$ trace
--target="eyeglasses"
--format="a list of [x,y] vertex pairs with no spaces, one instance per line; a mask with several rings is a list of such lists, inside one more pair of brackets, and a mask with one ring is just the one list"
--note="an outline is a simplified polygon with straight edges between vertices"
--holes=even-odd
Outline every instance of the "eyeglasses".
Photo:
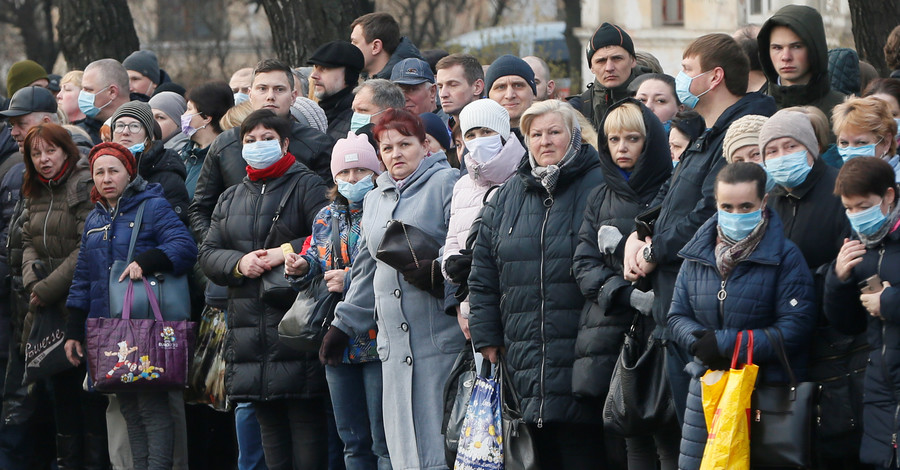
[[135,134],[141,131],[143,128],[142,124],[137,122],[128,123],[128,124],[121,122],[117,122],[114,127],[114,132],[118,134],[122,134],[127,127],[130,133]]

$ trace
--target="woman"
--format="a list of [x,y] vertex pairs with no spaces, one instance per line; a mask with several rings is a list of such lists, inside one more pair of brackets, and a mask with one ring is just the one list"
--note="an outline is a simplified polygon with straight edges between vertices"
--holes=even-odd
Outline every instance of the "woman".
[[[887,104],[896,123],[900,128],[900,79],[894,78],[888,79],[877,79],[872,81],[867,87],[863,95],[865,97],[871,96],[882,100]],[[895,139],[900,146],[900,130],[899,128]]]
[[443,313],[452,296],[449,288],[445,291],[440,270],[440,259],[418,259],[419,269],[414,265],[399,270],[375,259],[375,253],[383,238],[388,220],[399,220],[424,232],[439,246],[446,237],[453,183],[458,179],[458,171],[450,167],[443,153],[430,153],[426,150],[424,125],[418,117],[404,110],[388,108],[374,130],[386,171],[377,178],[377,187],[365,198],[359,252],[351,270],[353,281],[344,301],[336,306],[335,319],[324,340],[320,354],[328,362],[339,361],[350,338],[377,328],[377,350],[382,363],[384,428],[392,466],[399,469],[441,469],[446,467],[441,429],[443,404],[442,385],[465,341],[455,320]]
[[667,134],[671,128],[671,121],[677,113],[683,111],[684,107],[678,98],[675,89],[675,79],[667,74],[642,74],[628,86],[636,91],[635,98],[649,108],[663,125]]
[[280,246],[289,242],[295,252],[299,252],[318,212],[326,203],[324,183],[287,151],[290,122],[265,109],[252,112],[241,125],[242,156],[247,163],[247,175],[242,183],[227,189],[220,198],[212,216],[210,229],[200,248],[200,264],[210,281],[228,286],[225,388],[230,399],[235,402],[252,402],[260,425],[265,460],[270,470],[298,468],[324,469],[327,464],[326,457],[327,440],[325,414],[327,388],[322,367],[315,354],[299,352],[278,341],[277,325],[286,311],[262,301],[263,283],[261,277],[268,271],[283,272],[284,254]]
[[756,163],[761,165],[763,162],[759,142],[759,132],[763,125],[768,119],[767,117],[758,115],[745,115],[732,123],[726,132],[723,142],[722,154],[728,163],[745,162]]
[[189,138],[189,142],[179,149],[179,155],[186,168],[186,176],[185,183],[189,197],[193,198],[194,192],[201,169],[210,145],[223,130],[220,121],[228,110],[234,106],[233,95],[229,86],[224,82],[207,82],[188,91],[186,111],[180,116],[180,131]]
[[186,171],[177,153],[164,147],[163,142],[159,140],[161,135],[160,127],[154,121],[152,110],[148,104],[140,101],[131,101],[119,107],[111,119],[112,142],[125,146],[134,156],[138,164],[137,169],[139,175],[149,183],[159,183],[162,187],[164,195],[183,222],[187,222],[187,209],[190,202],[185,184]]
[[[648,337],[654,326],[651,314],[653,291],[643,292],[624,279],[622,272],[623,260],[620,246],[624,246],[624,236],[634,231],[636,215],[647,209],[661,186],[669,177],[671,170],[665,131],[651,111],[631,98],[612,105],[601,125],[600,165],[605,181],[593,191],[588,198],[574,259],[574,274],[582,294],[589,300],[582,309],[573,365],[573,390],[597,401],[596,406],[600,407],[608,392],[610,379],[621,347],[624,332],[638,314],[643,315],[641,320]],[[632,470],[656,469],[658,460],[664,470],[676,468],[678,449],[678,425],[673,419],[668,428],[663,427],[655,435],[626,437],[628,468]]]
[[868,156],[881,158],[888,162],[894,169],[896,175],[900,174],[900,158],[897,154],[897,145],[896,137],[898,126],[887,103],[877,97],[871,96],[864,98],[850,98],[835,107],[832,114],[833,130],[837,138],[837,145],[839,153],[845,163],[852,158]]
[[718,213],[709,219],[679,253],[685,260],[680,270],[668,319],[675,341],[695,357],[685,368],[691,377],[682,433],[679,469],[699,469],[708,432],[703,412],[699,378],[709,369],[728,370],[737,332],[751,329],[754,334],[753,358],[759,369],[759,383],[787,383],[788,378],[764,330],[769,330],[776,337],[780,334],[791,368],[799,381],[805,378],[810,337],[815,325],[815,300],[811,274],[799,249],[784,236],[781,221],[767,205],[765,171],[757,164],[743,162],[726,165],[717,175],[715,190]]
[[57,99],[58,107],[64,114],[68,123],[72,124],[76,124],[85,119],[86,117],[80,109],[78,105],[78,97],[81,90],[82,71],[75,70],[65,74],[60,81],[60,90],[56,97]]
[[677,165],[680,160],[682,153],[703,133],[706,128],[705,122],[702,116],[695,111],[691,110],[678,112],[672,120],[668,141],[673,167]]
[[[110,317],[108,284],[112,275],[122,283],[128,278],[139,281],[145,272],[169,272],[178,275],[191,268],[196,259],[197,249],[189,232],[163,197],[161,186],[147,182],[138,176],[134,157],[125,147],[114,143],[103,143],[94,147],[89,156],[94,185],[90,198],[97,204],[85,220],[82,244],[67,305],[71,313],[67,329],[66,355],[74,365],[80,365],[84,357],[83,348],[86,317]],[[121,392],[115,394],[126,422],[128,437],[135,469],[171,469],[173,465],[173,449],[175,445],[175,419],[169,411],[169,392]],[[134,259],[123,272],[109,272],[114,261],[127,259],[132,230],[138,230]],[[141,204],[145,207],[141,227],[134,227],[134,219]],[[163,319],[171,319],[165,311]]]
[[153,95],[149,102],[155,123],[159,126],[161,138],[165,149],[171,149],[177,152],[184,146],[188,138],[182,131],[180,123],[181,116],[186,112],[186,105],[185,98],[180,94],[170,91],[162,91]]
[[[489,193],[503,184],[514,174],[526,151],[517,138],[510,138],[509,115],[506,109],[493,100],[477,100],[465,106],[460,114],[460,124],[464,142],[468,151],[464,158],[468,174],[459,179],[454,186],[448,231],[444,246],[444,253],[442,269],[446,279],[457,285],[466,286],[472,260],[472,244],[468,241],[472,224],[480,212]],[[457,295],[460,302],[451,313],[456,316],[465,337],[470,340],[468,327],[469,305],[466,295]]]
[[900,404],[896,392],[900,387],[900,380],[896,373],[900,358],[900,310],[896,301],[897,289],[892,284],[900,284],[900,233],[897,229],[900,218],[897,201],[898,190],[892,168],[884,161],[877,159],[853,159],[844,164],[839,173],[834,190],[841,198],[854,233],[853,239],[845,239],[837,258],[828,271],[825,286],[824,311],[830,322],[839,330],[850,336],[866,332],[871,351],[865,377],[863,411],[863,437],[859,453],[861,461],[882,469],[895,466],[897,461],[894,440],[900,428],[896,418]]
[[471,305],[469,327],[474,346],[495,364],[501,347],[506,349],[505,362],[521,400],[523,416],[535,439],[538,461],[542,468],[591,469],[604,466],[605,456],[595,437],[602,435],[601,406],[577,401],[572,393],[572,368],[579,315],[585,300],[572,273],[572,261],[588,195],[603,179],[598,154],[582,140],[575,109],[554,99],[532,105],[521,117],[521,127],[529,153],[514,175],[499,191],[484,211],[473,254],[472,271],[468,279]]
[[[319,211],[313,224],[310,248],[303,256],[290,254],[285,264],[285,272],[290,276],[297,276],[294,281],[299,288],[307,288],[312,282],[322,282],[322,289],[344,295],[351,284],[350,269],[359,254],[363,198],[373,189],[376,178],[382,172],[380,161],[366,136],[348,133],[347,137],[338,141],[333,149],[331,167],[336,186],[329,191],[330,204]],[[379,469],[391,469],[382,420],[382,373],[375,343],[376,330],[372,329],[351,339],[340,360],[326,365],[325,369],[338,432],[344,445],[344,461],[348,470]],[[332,232],[335,226],[340,231],[336,234]],[[341,240],[335,249],[334,240]]]
[[[24,249],[22,266],[23,282],[30,297],[29,311],[25,323],[30,324],[34,315],[52,315],[69,316],[65,304],[75,270],[85,218],[91,209],[90,195],[91,181],[86,161],[80,159],[78,149],[66,130],[56,124],[43,124],[32,129],[25,137],[25,172],[22,188],[26,212],[22,234]],[[60,372],[50,378],[57,432],[57,462],[61,469],[73,469],[88,465],[105,465],[106,432],[102,417],[106,399],[96,394],[88,394],[81,389],[86,367],[82,366]]]

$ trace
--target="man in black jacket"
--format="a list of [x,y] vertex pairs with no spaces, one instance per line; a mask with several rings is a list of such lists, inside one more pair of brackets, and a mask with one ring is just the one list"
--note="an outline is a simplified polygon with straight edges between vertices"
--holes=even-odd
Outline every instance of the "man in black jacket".
[[364,58],[362,52],[356,47],[345,41],[332,41],[320,47],[313,54],[307,62],[314,69],[309,77],[315,81],[315,95],[328,120],[328,127],[327,134],[335,140],[347,137],[353,112],[351,108],[354,96],[352,90],[358,83],[360,73],[364,66]]

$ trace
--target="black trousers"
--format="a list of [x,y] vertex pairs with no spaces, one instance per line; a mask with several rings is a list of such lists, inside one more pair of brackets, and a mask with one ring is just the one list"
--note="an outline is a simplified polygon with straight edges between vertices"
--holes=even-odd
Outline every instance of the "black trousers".
[[323,397],[315,399],[288,399],[265,402],[254,402],[254,407],[260,427],[263,447],[268,470],[328,470],[328,437],[326,421],[326,401]]

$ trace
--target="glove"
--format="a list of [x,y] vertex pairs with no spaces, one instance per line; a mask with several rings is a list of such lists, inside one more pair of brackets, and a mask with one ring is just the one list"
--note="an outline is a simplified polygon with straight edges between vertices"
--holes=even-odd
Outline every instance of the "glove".
[[445,269],[450,279],[454,284],[463,285],[467,280],[471,268],[472,258],[472,254],[471,250],[461,250],[460,254],[451,256],[445,261]]
[[605,225],[600,227],[597,235],[598,247],[601,253],[606,254],[610,254],[614,252],[623,236],[619,230],[613,226]]
[[425,291],[437,298],[441,299],[444,297],[443,292],[443,277],[435,260],[420,260],[418,268],[414,263],[407,266],[401,271],[404,280],[415,287]]
[[333,366],[337,366],[342,362],[344,350],[348,347],[350,337],[344,332],[335,326],[330,326],[323,339],[322,344],[319,350],[319,359],[322,364]]
[[630,305],[635,309],[639,311],[642,315],[647,316],[651,315],[655,295],[652,290],[645,292],[638,289],[633,289],[630,296]]
[[728,370],[730,367],[730,360],[724,357],[719,352],[715,332],[709,329],[707,330],[698,330],[691,333],[697,339],[690,347],[691,354],[698,358],[711,369],[716,370]]

